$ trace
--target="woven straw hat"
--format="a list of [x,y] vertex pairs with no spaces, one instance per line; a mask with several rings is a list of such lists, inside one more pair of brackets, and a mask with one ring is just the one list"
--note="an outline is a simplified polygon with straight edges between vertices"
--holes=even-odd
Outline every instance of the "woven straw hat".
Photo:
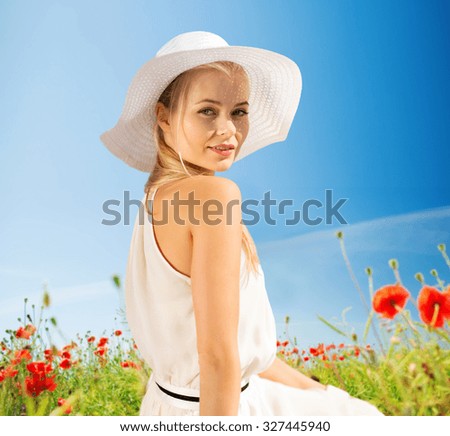
[[157,148],[153,134],[153,128],[156,118],[153,108],[164,90],[176,76],[187,70],[199,65],[221,60],[228,60],[239,64],[245,69],[250,81],[249,108],[249,132],[235,160],[239,160],[267,145],[285,140],[288,133],[300,100],[302,85],[301,73],[296,63],[284,55],[264,49],[244,46],[231,46],[221,37],[213,33],[201,31],[194,31],[178,35],[163,45],[153,58],[147,62],[138,70],[129,87],[122,112],[115,126],[101,135],[100,139],[113,154],[135,169],[151,173],[156,162]]

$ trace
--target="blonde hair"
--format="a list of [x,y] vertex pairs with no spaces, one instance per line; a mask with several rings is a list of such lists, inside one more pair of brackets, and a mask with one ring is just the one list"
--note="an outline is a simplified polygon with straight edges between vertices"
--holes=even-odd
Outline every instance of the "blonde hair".
[[[148,207],[148,197],[153,190],[169,182],[183,179],[197,175],[204,175],[213,176],[213,171],[196,165],[188,161],[183,161],[181,154],[176,152],[165,142],[163,132],[156,121],[153,127],[153,133],[157,147],[157,157],[155,165],[145,186],[144,191],[146,193],[145,202],[145,207],[150,216],[151,214]],[[169,111],[171,115],[176,109],[180,109],[180,120],[184,114],[184,108],[193,72],[214,70],[222,72],[231,78],[234,73],[243,73],[248,81],[248,77],[245,71],[240,65],[230,61],[218,61],[207,64],[203,64],[186,71],[177,76],[167,87],[162,93],[158,101],[162,103]],[[248,273],[252,268],[254,272],[258,272],[258,267],[260,263],[255,244],[246,226],[242,224],[243,237],[242,238],[242,244],[246,257],[246,267]],[[155,110],[153,106],[150,110]]]

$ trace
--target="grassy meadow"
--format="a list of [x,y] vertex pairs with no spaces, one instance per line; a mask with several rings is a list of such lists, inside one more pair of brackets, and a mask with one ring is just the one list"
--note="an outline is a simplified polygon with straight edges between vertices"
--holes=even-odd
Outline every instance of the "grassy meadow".
[[[367,311],[367,322],[363,332],[350,333],[321,317],[318,318],[343,337],[341,342],[312,344],[308,347],[299,347],[297,339],[289,336],[289,315],[285,319],[285,337],[277,341],[277,352],[288,364],[324,384],[332,384],[345,390],[354,396],[373,403],[386,415],[442,416],[450,414],[450,357],[448,321],[450,317],[450,288],[434,268],[430,273],[433,283],[427,284],[419,271],[416,275],[418,290],[408,290],[401,284],[398,262],[394,259],[387,261],[395,280],[376,290],[373,289],[371,268],[366,268],[368,283],[366,292],[357,282],[346,254],[342,232],[336,232],[342,253],[358,294]],[[91,416],[138,415],[140,404],[151,369],[143,360],[132,338],[121,330],[115,330],[96,338],[89,331],[59,349],[51,338],[60,331],[55,317],[45,317],[51,302],[49,291],[44,290],[42,301],[38,308],[25,299],[23,316],[18,319],[18,325],[6,330],[0,344],[0,415],[87,415]],[[450,263],[444,243],[437,247],[441,255],[445,269],[450,267]],[[370,330],[377,342],[370,346],[366,341]],[[419,315],[420,321],[412,320],[411,310]],[[113,276],[114,283],[120,288],[120,277]]]

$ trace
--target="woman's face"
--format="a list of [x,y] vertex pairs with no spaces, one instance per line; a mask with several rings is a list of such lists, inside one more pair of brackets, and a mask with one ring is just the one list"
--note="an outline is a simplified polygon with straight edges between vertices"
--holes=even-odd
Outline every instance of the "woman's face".
[[[214,71],[200,71],[193,73],[190,89],[186,97],[184,117],[180,123],[179,131],[177,133],[177,127],[179,120],[178,107],[173,116],[165,133],[169,144],[176,152],[180,151],[183,159],[212,171],[226,171],[232,164],[247,136],[249,128],[248,111],[249,86],[246,78],[242,73],[236,74],[230,79],[223,72],[212,70]],[[228,144],[234,147],[228,152],[220,154],[212,149],[220,144]]]

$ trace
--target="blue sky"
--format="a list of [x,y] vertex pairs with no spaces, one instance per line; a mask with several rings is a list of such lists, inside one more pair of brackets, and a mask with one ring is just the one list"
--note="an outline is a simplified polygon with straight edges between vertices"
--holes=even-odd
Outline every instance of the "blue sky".
[[[15,328],[16,318],[22,314],[22,297],[38,298],[47,281],[62,329],[69,334],[112,327],[119,297],[110,279],[114,273],[123,276],[132,229],[131,225],[102,226],[102,203],[110,198],[122,199],[124,190],[139,199],[148,175],[128,167],[106,150],[98,138],[101,133],[116,123],[132,76],[167,40],[184,31],[203,30],[219,34],[231,45],[249,45],[277,51],[294,59],[302,70],[303,90],[300,104],[287,140],[267,147],[237,163],[223,175],[238,182],[244,199],[261,199],[268,190],[275,199],[292,199],[297,211],[308,198],[324,201],[326,190],[332,190],[333,199],[348,199],[340,210],[347,223],[286,226],[279,216],[276,226],[262,222],[249,227],[260,252],[271,302],[279,323],[289,309],[292,322],[304,322],[298,333],[307,342],[332,339],[331,332],[319,330],[315,312],[331,317],[351,305],[355,325],[364,321],[358,297],[342,261],[339,267],[335,229],[340,228],[348,235],[349,253],[362,271],[366,264],[379,265],[379,285],[393,279],[386,261],[396,256],[404,267],[402,276],[413,288],[415,272],[436,267],[446,282],[450,275],[435,246],[440,242],[450,246],[449,229],[450,184],[448,179],[449,147],[449,3],[444,1],[424,2],[399,1],[357,2],[276,1],[235,1],[221,2],[80,1],[0,2],[0,97],[0,195],[2,200],[0,219],[0,330]],[[332,269],[326,259],[334,259]]]

